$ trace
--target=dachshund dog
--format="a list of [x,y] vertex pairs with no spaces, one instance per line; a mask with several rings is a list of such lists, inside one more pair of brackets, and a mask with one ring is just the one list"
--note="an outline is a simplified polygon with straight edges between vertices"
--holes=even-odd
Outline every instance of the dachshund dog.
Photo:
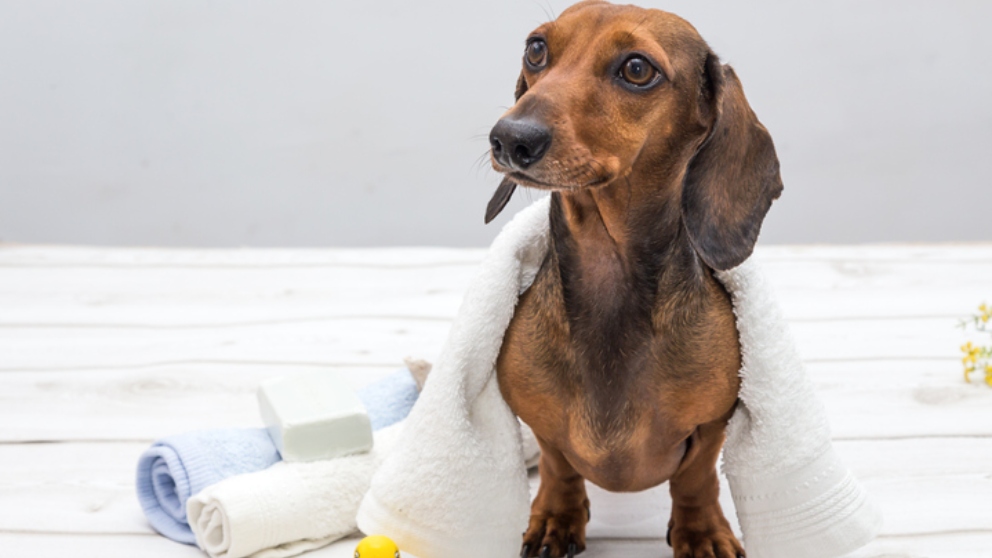
[[738,396],[741,360],[738,334],[729,295],[713,273],[739,265],[751,254],[764,216],[783,188],[772,138],[750,109],[734,71],[723,64],[689,23],[670,13],[591,0],[571,7],[554,21],[540,26],[528,36],[514,104],[490,133],[492,165],[504,178],[488,207],[487,222],[501,210],[517,185],[551,191],[550,250],[531,287],[522,295],[496,362],[500,390],[511,409],[534,430],[541,446],[540,487],[522,543],[521,557],[570,557],[585,549],[585,528],[590,512],[584,485],[586,479],[610,491],[640,491],[669,481],[673,505],[667,536],[677,558],[733,558],[745,555],[718,503],[717,461]]

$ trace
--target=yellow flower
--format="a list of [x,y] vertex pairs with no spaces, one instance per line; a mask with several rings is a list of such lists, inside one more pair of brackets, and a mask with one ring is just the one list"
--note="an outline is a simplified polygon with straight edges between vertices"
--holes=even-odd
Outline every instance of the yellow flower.
[[[970,383],[970,375],[975,372],[983,373],[985,383],[992,387],[992,346],[977,346],[969,341],[960,346],[961,358],[965,381]],[[989,325],[992,320],[992,305],[984,302],[978,306],[979,314],[975,315],[969,320],[961,322],[961,326],[966,329],[970,323],[979,333],[992,333],[992,329],[989,329]]]
[[970,341],[965,344],[961,346],[961,351],[966,355],[962,358],[962,362],[967,365],[968,364],[975,364],[979,353],[981,348],[974,346]]

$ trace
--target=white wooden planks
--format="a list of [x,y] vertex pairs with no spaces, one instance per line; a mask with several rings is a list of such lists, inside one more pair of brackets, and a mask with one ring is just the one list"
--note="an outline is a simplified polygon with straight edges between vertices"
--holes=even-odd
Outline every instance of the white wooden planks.
[[[140,514],[133,492],[133,466],[138,453],[155,437],[196,428],[259,424],[253,392],[260,379],[290,371],[337,367],[357,386],[393,371],[407,355],[434,357],[483,251],[443,249],[312,250],[191,250],[0,246],[0,556],[202,556],[199,551],[153,536]],[[829,412],[840,451],[883,506],[887,519],[884,536],[856,556],[992,556],[992,388],[962,382],[957,348],[966,337],[954,324],[982,301],[992,301],[992,244],[939,246],[765,247],[757,254],[778,289],[783,308]],[[587,556],[671,556],[663,541],[593,541]],[[313,553],[327,558],[351,556],[353,540]]]
[[[195,547],[176,543],[156,535],[106,535],[100,534],[86,535],[58,533],[40,533],[0,532],[0,550],[6,558],[41,558],[45,557],[74,558],[203,558],[207,555]],[[350,558],[349,554],[340,554],[332,558]]]
[[[172,558],[201,558],[206,555],[194,547],[175,543],[154,535],[100,536],[51,534],[45,535],[0,532],[0,548],[13,557],[26,557],[121,558],[165,557]],[[934,536],[882,537],[849,558],[988,558],[992,534],[961,532]],[[592,540],[582,558],[670,558],[672,552],[662,540]],[[308,554],[307,558],[352,558],[357,539],[347,539]]]
[[[79,442],[46,444],[0,444],[0,532],[32,532],[146,534],[152,532],[142,517],[133,492],[134,463],[147,444],[134,442]],[[937,439],[870,441],[837,441],[837,450],[882,505],[887,520],[882,533],[891,536],[900,536],[971,531],[992,533],[992,516],[966,504],[992,503],[992,486],[987,457],[992,454],[992,438]],[[614,495],[610,500],[623,507],[624,498],[636,503],[638,495]],[[731,506],[724,487],[724,505]],[[671,505],[666,501],[656,505],[666,508]]]
[[[259,424],[254,395],[259,380],[294,371],[319,370],[327,365],[251,362],[244,364],[192,362],[156,366],[13,372],[0,372],[0,441],[131,440],[150,441],[155,437],[198,428]],[[992,436],[992,390],[982,384],[964,384],[957,361],[906,361],[871,360],[854,362],[814,362],[808,367],[830,414],[836,439],[878,439],[947,436]],[[400,365],[366,366],[347,364],[337,367],[357,388],[396,369]]]
[[[207,365],[206,364],[170,365],[152,368],[61,372],[26,372],[1,374],[0,381],[4,388],[0,395],[0,441],[132,440],[149,441],[166,435],[195,429],[246,426],[261,426],[255,396],[257,386],[261,380],[289,373],[319,370],[326,367],[306,366],[290,366],[276,363],[268,365]],[[393,371],[398,367],[348,367],[348,378],[357,387]]]

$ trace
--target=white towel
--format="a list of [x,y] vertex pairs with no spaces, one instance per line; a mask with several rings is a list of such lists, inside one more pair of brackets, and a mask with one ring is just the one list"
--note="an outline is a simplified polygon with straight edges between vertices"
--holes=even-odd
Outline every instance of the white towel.
[[744,538],[744,544],[750,558],[830,558],[847,554],[872,540],[881,528],[881,514],[869,500],[865,491],[841,461],[833,449],[826,412],[807,374],[771,287],[754,262],[749,259],[737,268],[717,274],[732,296],[742,350],[740,405],[729,423],[723,455],[723,471],[728,479]]
[[[478,558],[507,558],[518,555],[529,513],[528,490],[519,427],[497,388],[495,362],[519,296],[531,284],[548,249],[548,198],[543,198],[518,214],[496,238],[464,300],[419,401],[406,421],[407,429],[376,474],[357,514],[361,531],[391,536],[404,551],[428,558],[471,556]],[[733,295],[743,353],[741,404],[729,428],[724,461],[750,558],[827,558],[840,556],[870,541],[880,528],[880,514],[832,450],[827,422],[768,287],[752,262],[720,275]]]
[[[265,470],[229,478],[205,489],[189,500],[186,511],[198,546],[214,558],[287,558],[324,546],[357,531],[356,516],[360,502],[377,468],[402,434],[403,422],[378,430],[374,435],[375,447],[371,453],[350,456],[324,461],[301,463],[280,462]],[[539,447],[531,429],[519,422],[523,440],[523,454],[529,467],[536,465],[539,455]]]
[[403,426],[401,422],[377,431],[374,435],[375,446],[372,452],[316,462],[279,462],[265,470],[228,478],[201,491],[187,502],[187,515],[199,546],[213,558],[284,558],[323,546],[356,531],[356,511],[376,469],[395,442]]

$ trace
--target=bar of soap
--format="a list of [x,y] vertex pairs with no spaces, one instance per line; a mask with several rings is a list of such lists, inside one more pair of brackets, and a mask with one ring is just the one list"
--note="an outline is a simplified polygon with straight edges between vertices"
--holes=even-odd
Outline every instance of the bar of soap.
[[366,410],[357,395],[337,372],[329,371],[317,373],[307,373],[271,379],[261,382],[258,393],[261,416],[276,447],[285,461],[312,461],[330,459],[371,450],[373,443],[371,424]]

